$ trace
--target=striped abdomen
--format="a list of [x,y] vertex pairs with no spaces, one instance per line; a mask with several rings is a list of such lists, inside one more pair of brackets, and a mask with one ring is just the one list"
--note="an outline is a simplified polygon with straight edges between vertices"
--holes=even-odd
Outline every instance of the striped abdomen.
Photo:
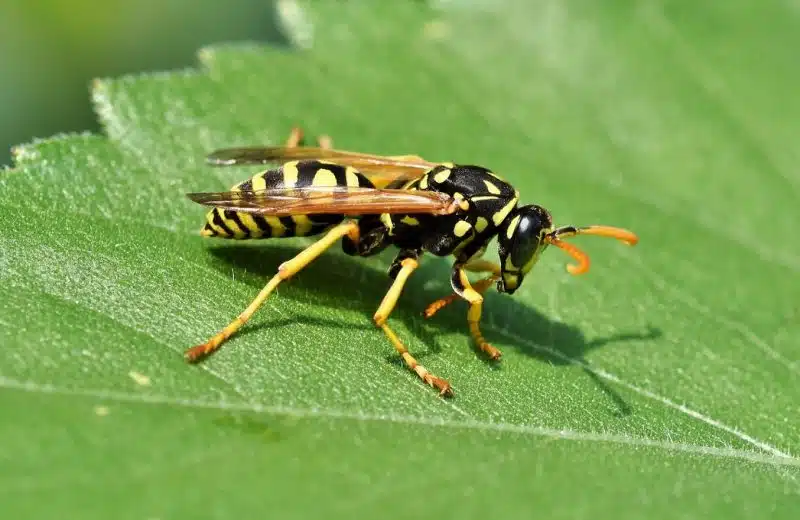
[[[242,239],[271,238],[315,235],[342,221],[345,217],[331,214],[315,215],[265,216],[219,208],[214,208],[207,213],[206,222],[201,231],[201,235],[211,237]],[[370,181],[354,168],[342,166],[324,161],[290,161],[277,168],[256,174],[251,178],[232,187],[230,191],[253,191],[294,187],[299,188],[310,186],[339,186],[372,187]]]

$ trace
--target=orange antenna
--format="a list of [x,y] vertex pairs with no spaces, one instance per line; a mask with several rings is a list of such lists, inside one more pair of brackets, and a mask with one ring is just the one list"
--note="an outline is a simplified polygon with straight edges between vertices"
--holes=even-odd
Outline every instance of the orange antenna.
[[556,238],[548,237],[548,242],[553,245],[563,250],[571,256],[577,261],[577,264],[567,264],[567,270],[570,274],[577,275],[583,274],[588,271],[590,264],[589,256],[575,245],[562,241]]
[[577,261],[577,265],[573,264],[568,264],[567,269],[570,274],[577,275],[583,274],[587,272],[590,265],[590,261],[588,255],[576,246],[559,239],[565,237],[581,235],[593,235],[614,238],[630,246],[638,244],[638,236],[629,230],[608,226],[597,225],[577,228],[573,226],[567,226],[558,228],[546,236],[547,242],[565,251]]

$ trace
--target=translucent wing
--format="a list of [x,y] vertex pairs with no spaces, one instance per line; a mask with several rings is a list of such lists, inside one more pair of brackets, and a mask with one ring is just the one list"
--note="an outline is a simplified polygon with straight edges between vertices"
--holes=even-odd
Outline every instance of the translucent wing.
[[436,215],[454,214],[458,206],[451,196],[443,193],[428,191],[412,191],[396,189],[382,189],[342,186],[327,187],[321,186],[309,186],[301,188],[286,188],[250,191],[239,191],[208,193],[190,193],[186,196],[198,204],[254,214],[284,216],[296,214],[334,214],[357,215],[388,213],[424,213]]
[[345,166],[352,166],[369,178],[378,187],[384,187],[394,182],[416,178],[437,165],[416,156],[411,155],[401,156],[385,156],[314,147],[244,147],[217,150],[206,157],[210,165],[225,166],[274,163],[296,160],[306,160],[313,159],[330,161]]

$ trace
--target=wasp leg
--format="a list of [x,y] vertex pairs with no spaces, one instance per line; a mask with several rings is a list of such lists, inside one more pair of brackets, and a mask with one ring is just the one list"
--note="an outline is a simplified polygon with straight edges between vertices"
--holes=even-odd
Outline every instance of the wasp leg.
[[[293,127],[287,140],[285,146],[289,148],[294,148],[300,146],[303,141],[303,136],[304,134],[302,128],[298,127]],[[325,134],[318,136],[317,141],[320,148],[325,149],[331,149],[333,146],[331,137]]]
[[359,227],[356,221],[345,221],[331,229],[325,236],[302,251],[293,258],[281,264],[276,275],[272,277],[266,285],[244,311],[228,325],[206,342],[188,349],[185,353],[185,358],[190,362],[195,362],[217,350],[221,345],[244,325],[278,286],[281,282],[290,278],[309,264],[340,239],[347,235],[353,242],[358,242]]
[[[492,286],[501,276],[501,269],[499,265],[482,259],[478,259],[467,263],[462,268],[471,272],[491,272],[491,275],[472,284],[472,288],[480,294],[482,294]],[[455,292],[447,296],[437,300],[428,305],[423,312],[424,318],[430,318],[440,310],[460,298],[459,294]]]
[[455,292],[469,303],[469,309],[467,315],[467,321],[472,337],[480,349],[492,360],[498,360],[501,356],[501,352],[486,341],[480,331],[479,324],[482,311],[483,298],[481,294],[472,287],[467,277],[466,271],[463,265],[455,264],[451,278],[451,284]]
[[390,288],[383,299],[373,318],[376,325],[381,328],[396,350],[400,355],[408,368],[415,372],[425,383],[438,390],[441,396],[452,396],[452,390],[447,381],[436,376],[419,364],[392,330],[386,323],[389,316],[395,306],[409,275],[418,267],[418,261],[414,258],[405,258],[400,263],[400,268]]

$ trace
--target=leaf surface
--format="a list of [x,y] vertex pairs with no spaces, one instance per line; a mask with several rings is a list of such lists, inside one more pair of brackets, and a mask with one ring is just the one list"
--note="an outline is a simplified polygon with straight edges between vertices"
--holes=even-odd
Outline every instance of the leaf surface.
[[[395,3],[278,3],[297,48],[288,50],[249,45],[212,46],[200,52],[200,69],[97,81],[92,94],[108,136],[66,135],[18,147],[15,167],[0,176],[0,345],[0,504],[15,517],[46,517],[65,512],[84,518],[232,518],[272,512],[279,517],[493,517],[738,518],[794,518],[798,512],[800,426],[797,297],[800,246],[794,228],[800,219],[795,145],[800,111],[793,51],[798,42],[798,12],[788,5],[506,1],[500,4],[467,0],[431,6]],[[418,315],[425,305],[449,292],[449,261],[428,257],[409,283],[391,322],[425,367],[453,382],[456,398],[442,401],[402,366],[370,318],[388,286],[390,254],[368,260],[349,258],[335,248],[278,291],[243,331],[200,367],[184,364],[182,350],[209,337],[245,307],[281,263],[309,242],[301,239],[252,243],[217,242],[199,237],[204,210],[183,197],[185,192],[225,190],[257,168],[207,168],[202,157],[215,148],[280,143],[295,123],[310,134],[329,133],[339,148],[487,165],[515,184],[525,202],[543,204],[562,223],[628,226],[642,237],[636,249],[589,237],[579,243],[593,256],[592,270],[582,278],[567,275],[563,253],[547,253],[514,297],[488,293],[483,332],[505,354],[500,368],[482,362],[469,343],[463,305],[454,305],[427,322]]]

